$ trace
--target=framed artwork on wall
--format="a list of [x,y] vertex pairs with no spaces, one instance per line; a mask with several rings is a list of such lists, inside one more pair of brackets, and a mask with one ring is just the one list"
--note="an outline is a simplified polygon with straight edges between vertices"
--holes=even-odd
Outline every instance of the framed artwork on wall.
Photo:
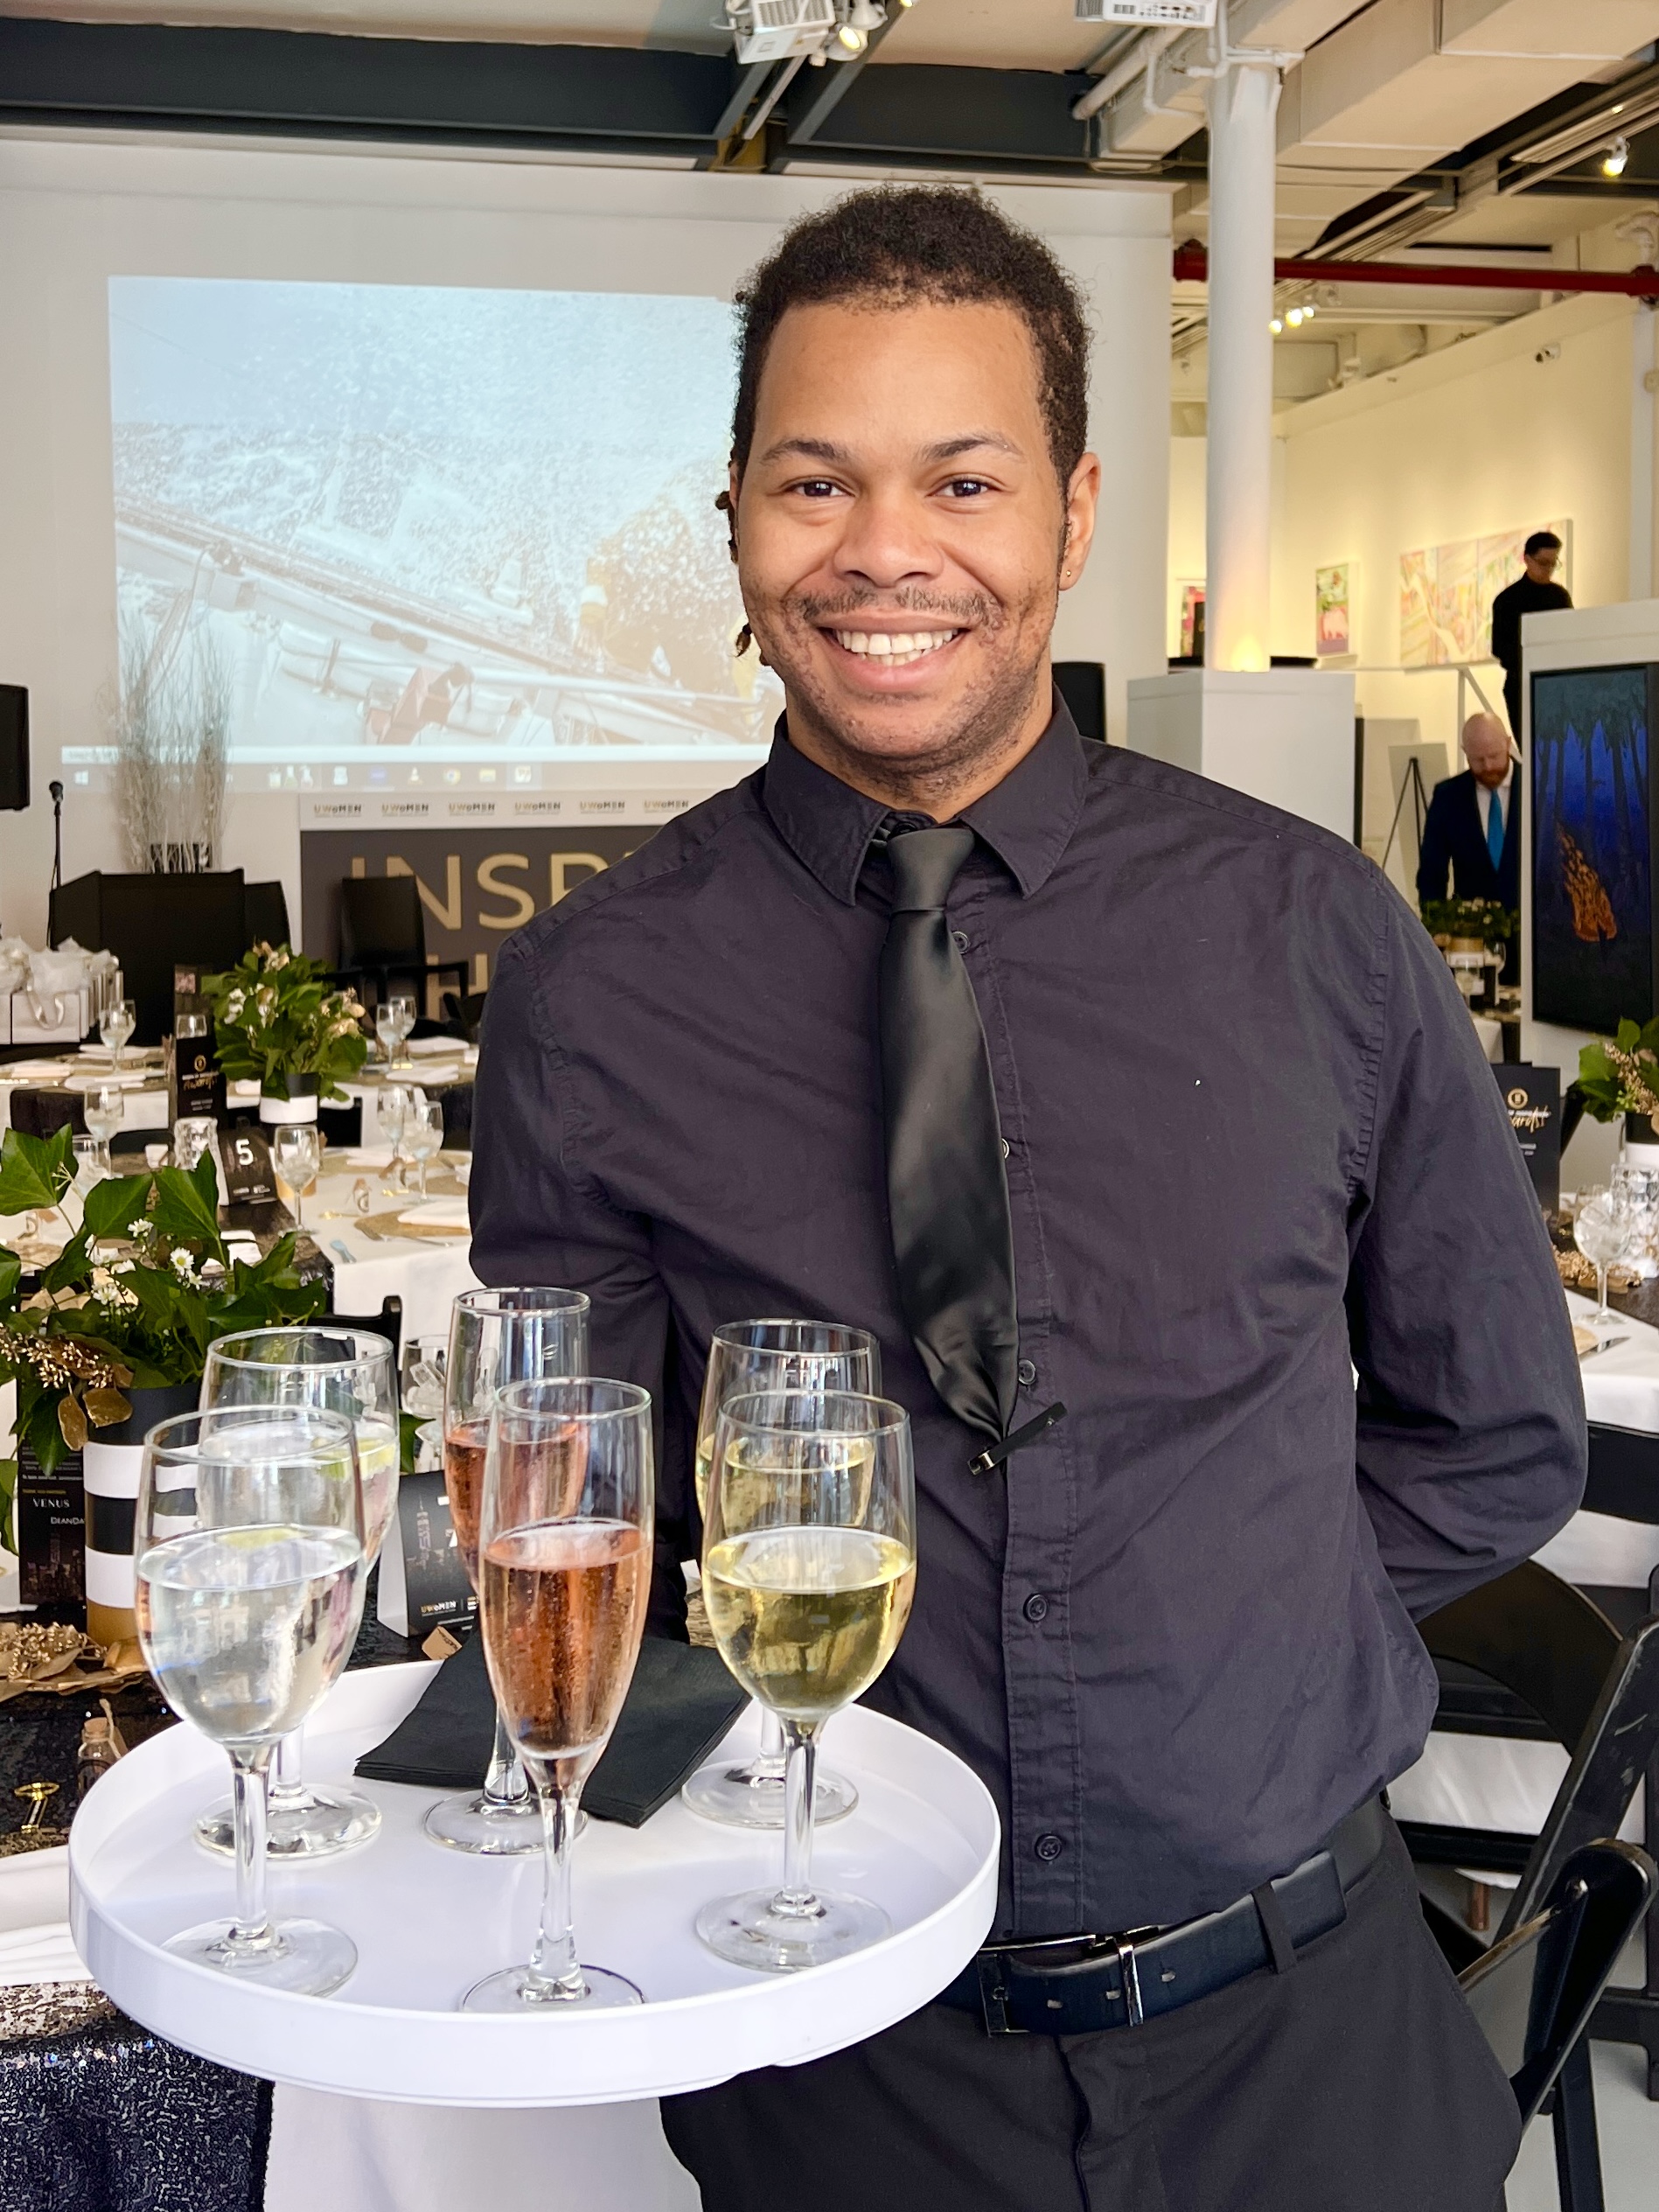
[[1645,1023],[1658,1008],[1659,925],[1653,886],[1659,857],[1650,784],[1649,741],[1659,701],[1659,664],[1644,664],[1537,673],[1532,677],[1530,790],[1533,827],[1531,925],[1534,1018],[1594,1032],[1611,1033],[1623,1016]]
[[1315,653],[1319,659],[1349,655],[1352,651],[1351,596],[1354,564],[1346,562],[1315,569]]

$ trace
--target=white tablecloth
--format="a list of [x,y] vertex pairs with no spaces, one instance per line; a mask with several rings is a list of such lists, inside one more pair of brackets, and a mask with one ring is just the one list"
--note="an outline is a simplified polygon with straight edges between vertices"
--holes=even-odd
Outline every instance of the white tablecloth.
[[357,1164],[351,1156],[319,1177],[317,1188],[304,1202],[305,1227],[334,1268],[333,1310],[343,1315],[367,1317],[380,1314],[387,1296],[398,1296],[403,1302],[402,1337],[447,1334],[453,1298],[478,1285],[470,1264],[470,1238],[464,1231],[443,1240],[423,1236],[388,1242],[362,1233],[353,1202],[353,1185],[360,1177],[368,1183],[372,1211],[380,1215],[412,1208],[419,1203],[417,1191],[387,1194],[396,1179],[387,1168]]

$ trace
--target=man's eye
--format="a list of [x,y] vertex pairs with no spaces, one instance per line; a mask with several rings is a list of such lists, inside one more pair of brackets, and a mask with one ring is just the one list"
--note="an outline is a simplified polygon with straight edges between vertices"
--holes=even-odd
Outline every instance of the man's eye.
[[989,491],[991,487],[986,480],[969,478],[959,478],[951,480],[943,487],[952,498],[967,498],[976,496]]
[[840,489],[833,481],[826,479],[813,479],[800,483],[793,487],[798,492],[811,498],[823,498],[833,496]]

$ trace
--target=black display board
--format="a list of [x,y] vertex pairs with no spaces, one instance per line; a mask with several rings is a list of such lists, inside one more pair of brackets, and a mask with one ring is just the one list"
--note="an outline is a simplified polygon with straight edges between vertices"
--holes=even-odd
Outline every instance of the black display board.
[[1558,1207],[1561,1145],[1561,1078],[1558,1069],[1523,1063],[1497,1063],[1494,1073],[1541,1206],[1549,1213]]

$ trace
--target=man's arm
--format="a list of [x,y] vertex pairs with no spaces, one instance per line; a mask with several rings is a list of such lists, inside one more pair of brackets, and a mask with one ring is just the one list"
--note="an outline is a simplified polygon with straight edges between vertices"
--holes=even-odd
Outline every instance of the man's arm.
[[1447,788],[1444,785],[1438,786],[1430,801],[1425,820],[1416,882],[1419,900],[1446,898],[1451,855],[1447,824],[1449,811],[1440,794]]
[[1580,1383],[1563,1292],[1534,1192],[1488,1064],[1443,959],[1407,911],[1388,893],[1385,1021],[1370,1150],[1350,1212],[1349,1308],[1352,1355],[1358,1371],[1356,1446],[1359,1485],[1385,1568],[1414,1617],[1421,1617],[1531,1555],[1567,1520],[1583,1496],[1587,1445]]
[[666,1463],[675,1441],[663,1433],[674,1413],[664,1381],[671,1320],[668,1294],[655,1266],[650,1222],[614,1207],[580,1159],[571,1136],[568,1078],[533,963],[517,938],[504,949],[487,1001],[475,1095],[470,1208],[472,1227],[471,1265],[484,1285],[558,1287],[582,1291],[589,1296],[589,1372],[642,1385],[652,1392],[658,1452],[658,1536],[650,1627],[684,1638],[685,1599],[673,1507],[680,1485]]
[[1512,596],[1512,586],[1497,595],[1493,601],[1490,630],[1491,657],[1509,670],[1519,666],[1521,657],[1520,637],[1520,616]]

